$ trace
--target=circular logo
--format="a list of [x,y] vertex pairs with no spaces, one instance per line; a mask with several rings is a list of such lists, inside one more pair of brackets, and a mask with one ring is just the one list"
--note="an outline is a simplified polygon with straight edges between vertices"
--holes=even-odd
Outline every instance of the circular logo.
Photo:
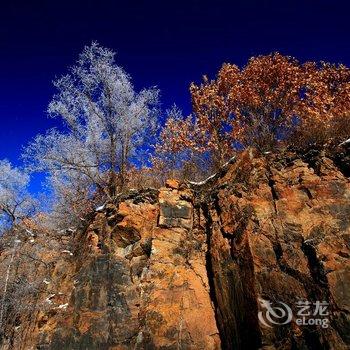
[[288,324],[292,319],[293,314],[291,308],[286,304],[281,301],[277,302],[278,306],[272,306],[272,304],[269,300],[259,299],[260,304],[264,311],[259,311],[258,316],[260,322],[263,326],[267,327],[272,328],[273,325],[281,325]]

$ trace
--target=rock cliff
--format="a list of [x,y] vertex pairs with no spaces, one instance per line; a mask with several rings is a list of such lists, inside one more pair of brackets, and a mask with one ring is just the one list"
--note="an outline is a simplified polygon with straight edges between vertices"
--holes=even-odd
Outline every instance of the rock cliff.
[[[5,277],[11,257],[15,267],[11,270],[13,293],[19,288],[18,280],[26,279],[28,288],[16,298],[23,307],[10,306],[3,318],[2,349],[110,349],[324,349],[348,349],[350,344],[350,184],[343,168],[321,155],[298,157],[292,154],[258,156],[251,150],[243,153],[215,176],[202,184],[186,184],[171,180],[160,190],[133,191],[102,207],[82,221],[81,227],[67,230],[57,239],[37,229],[19,231],[16,235],[17,243],[13,243],[13,237],[4,237],[0,257],[1,272]],[[304,313],[312,310],[312,316],[326,320],[328,324],[300,324],[300,311],[304,304]],[[321,303],[325,306],[316,312]],[[272,310],[265,305],[274,305]]]

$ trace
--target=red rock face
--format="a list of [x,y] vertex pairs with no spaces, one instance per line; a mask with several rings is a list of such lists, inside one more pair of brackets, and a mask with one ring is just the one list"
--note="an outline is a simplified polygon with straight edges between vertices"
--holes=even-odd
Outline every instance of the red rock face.
[[[20,301],[26,308],[9,307],[5,310],[2,345],[0,349],[287,349],[347,349],[350,343],[350,230],[350,182],[326,157],[306,161],[289,155],[258,157],[249,151],[242,154],[237,161],[209,182],[199,186],[182,184],[174,180],[168,181],[165,188],[131,193],[116,203],[110,203],[90,217],[85,224],[74,232],[66,232],[58,240],[42,232],[35,232],[35,243],[21,231],[21,242],[14,252],[10,237],[5,239],[0,258],[1,274],[5,275],[13,251],[16,267],[10,270],[9,285],[15,286],[16,279],[30,280],[36,287],[35,292],[19,295]],[[299,300],[312,303],[327,302],[328,329],[318,325],[302,325],[298,323]],[[285,303],[292,313],[291,320],[272,319],[272,324],[266,317],[266,301],[277,307]],[[23,257],[30,254],[33,258],[33,244],[37,244],[35,255],[41,262]],[[44,245],[49,239],[54,243]]]
[[[207,250],[205,233],[198,226],[198,219],[193,208],[193,194],[191,190],[178,188],[173,184],[160,190],[133,194],[116,204],[108,204],[96,213],[84,229],[78,230],[72,238],[70,250],[61,248],[62,254],[56,258],[55,263],[40,294],[42,308],[30,322],[25,322],[26,315],[22,315],[21,326],[12,333],[11,338],[4,342],[2,349],[36,349],[170,349],[187,348],[220,349],[220,339],[216,323],[214,308],[210,297],[208,277],[206,271],[206,256]],[[28,250],[27,241],[20,250]],[[44,273],[39,276],[39,282],[44,280]],[[6,259],[5,251],[3,265]]]
[[[218,323],[223,348],[258,348],[262,347],[284,349],[346,349],[350,342],[349,304],[350,298],[349,258],[350,190],[349,181],[340,173],[329,159],[321,158],[311,166],[299,159],[257,158],[246,152],[218,182],[206,200],[207,233],[209,237],[209,253]],[[299,300],[311,302],[311,310],[319,300],[328,303],[329,327],[298,325]],[[265,326],[258,320],[258,314],[266,312],[260,302],[261,298],[275,303],[284,302],[293,310],[293,318],[289,324]]]

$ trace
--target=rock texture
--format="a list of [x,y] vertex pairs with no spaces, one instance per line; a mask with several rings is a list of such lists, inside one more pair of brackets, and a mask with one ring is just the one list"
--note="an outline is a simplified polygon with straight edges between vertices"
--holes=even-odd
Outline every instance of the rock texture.
[[[350,182],[330,159],[322,156],[297,157],[291,154],[259,156],[250,150],[243,153],[220,173],[203,184],[184,184],[170,179],[161,190],[134,191],[115,202],[107,204],[92,215],[82,227],[63,233],[59,242],[47,247],[42,243],[50,236],[33,228],[35,243],[25,230],[18,233],[16,251],[10,238],[5,238],[0,257],[0,267],[4,277],[12,254],[17,265],[11,271],[12,279],[28,277],[28,270],[36,287],[35,293],[20,296],[29,306],[12,312],[13,317],[5,318],[1,350],[14,349],[257,349],[350,349]],[[318,325],[301,325],[297,323],[298,301],[325,301],[328,305],[328,329]],[[293,319],[285,324],[262,325],[257,315],[266,311],[260,300],[286,303],[293,311]],[[20,256],[41,244],[41,249],[36,248],[36,260],[19,260]],[[28,300],[28,295],[35,295],[35,301]]]
[[[307,162],[293,156],[255,158],[252,152],[247,152],[220,178],[204,200],[205,206],[210,264],[218,323],[224,349],[268,348],[289,349],[344,349],[349,347],[350,323],[349,311],[350,293],[350,252],[349,248],[350,190],[349,182],[328,158],[311,159]],[[260,326],[257,312],[262,311],[259,299],[286,302],[297,315],[296,303],[301,299],[311,302],[324,301],[328,303],[330,326],[325,329],[319,326],[299,326],[294,322],[269,328]]]

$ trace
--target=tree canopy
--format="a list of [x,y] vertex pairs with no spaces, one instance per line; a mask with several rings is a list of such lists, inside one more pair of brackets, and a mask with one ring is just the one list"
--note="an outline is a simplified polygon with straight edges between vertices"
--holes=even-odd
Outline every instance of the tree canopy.
[[[292,57],[276,53],[265,56],[252,57],[244,68],[240,69],[237,65],[225,63],[213,81],[204,76],[204,80],[200,85],[192,84],[190,88],[192,98],[193,114],[186,118],[176,118],[170,116],[162,133],[159,148],[180,152],[184,149],[190,149],[194,153],[209,152],[213,165],[223,164],[237,150],[251,146],[263,151],[275,150],[279,147],[330,147],[350,135],[349,121],[350,101],[350,71],[346,66],[326,63],[309,62],[302,64]],[[176,151],[172,145],[176,142]]]
[[130,161],[130,157],[135,156],[135,151],[143,147],[148,147],[147,140],[157,124],[157,107],[159,91],[155,88],[144,89],[139,92],[135,91],[129,75],[115,63],[115,53],[94,43],[83,50],[75,66],[70,69],[69,73],[54,81],[57,91],[49,105],[48,112],[50,116],[62,118],[64,125],[64,130],[52,129],[45,134],[37,136],[27,149],[25,157],[29,160],[31,169],[49,172],[57,184],[59,180],[65,183],[79,179],[79,183],[104,190],[110,195],[114,195],[125,186],[127,170]]
[[8,160],[1,160],[0,163],[0,232],[9,227],[17,221],[25,218],[33,213],[35,209],[35,201],[30,195],[27,188],[28,188],[30,178],[28,174],[17,168],[12,166]]

